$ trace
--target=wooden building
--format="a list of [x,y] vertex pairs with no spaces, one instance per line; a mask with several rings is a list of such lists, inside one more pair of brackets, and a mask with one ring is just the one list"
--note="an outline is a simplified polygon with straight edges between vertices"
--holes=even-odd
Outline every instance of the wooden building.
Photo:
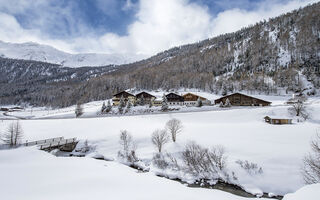
[[173,93],[170,93],[166,95],[167,101],[169,106],[170,105],[184,105],[184,98],[181,96],[177,94]]
[[125,102],[129,101],[133,104],[134,104],[136,100],[136,96],[125,91],[122,91],[114,95],[113,96],[112,101],[114,106],[120,105],[119,104],[121,97],[123,97]]
[[275,117],[271,117],[268,116],[264,117],[265,122],[271,124],[279,124],[277,125],[286,124],[292,124],[292,119],[285,118]]
[[141,92],[137,94],[136,95],[136,100],[142,102],[140,101],[144,101],[144,104],[150,104],[150,102],[153,102],[156,98],[156,97],[146,92]]
[[215,104],[220,104],[221,101],[224,105],[225,103],[228,98],[232,106],[268,106],[272,103],[271,102],[260,99],[250,96],[239,93],[235,93],[228,95],[215,100]]
[[156,106],[162,106],[162,97],[160,98],[160,97],[153,100],[153,104],[151,105]]
[[210,101],[209,100],[205,98],[192,93],[189,93],[185,94],[182,96],[184,100],[184,105],[191,106],[196,106],[197,104],[198,98],[200,98],[203,104],[210,104]]

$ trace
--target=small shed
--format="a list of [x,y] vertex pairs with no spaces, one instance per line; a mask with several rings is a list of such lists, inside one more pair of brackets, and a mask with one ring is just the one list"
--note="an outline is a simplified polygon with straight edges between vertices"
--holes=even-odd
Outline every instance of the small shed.
[[292,124],[292,119],[280,117],[275,117],[265,116],[264,119],[266,123],[273,124],[281,125],[282,124]]

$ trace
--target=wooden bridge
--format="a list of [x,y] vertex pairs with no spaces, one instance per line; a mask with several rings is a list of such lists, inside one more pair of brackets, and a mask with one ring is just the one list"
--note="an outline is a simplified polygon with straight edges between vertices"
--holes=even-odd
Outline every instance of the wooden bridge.
[[38,146],[40,150],[50,151],[56,149],[60,149],[58,150],[70,152],[73,151],[76,146],[78,142],[78,141],[76,138],[64,139],[64,137],[55,137],[57,138],[52,138],[48,139],[35,141],[23,143],[22,146],[33,146],[37,145]]

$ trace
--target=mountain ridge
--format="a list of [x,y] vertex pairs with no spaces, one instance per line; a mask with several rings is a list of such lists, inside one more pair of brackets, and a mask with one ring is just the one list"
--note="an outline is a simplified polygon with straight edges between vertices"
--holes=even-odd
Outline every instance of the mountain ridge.
[[87,53],[83,53],[73,54],[64,52],[57,49],[51,46],[47,45],[39,44],[34,42],[18,43],[12,43],[0,41],[0,57],[7,58],[29,60],[38,61],[42,62],[46,62],[60,65],[64,67],[78,67],[95,66],[118,65],[125,64],[133,62],[142,59],[146,57],[145,55],[135,55],[109,54]]
[[[42,85],[39,90],[32,90],[26,87],[24,92],[20,94],[13,93],[0,96],[0,103],[17,102],[26,102],[37,105],[66,106],[81,102],[85,102],[109,98],[115,93],[130,88],[153,90],[159,89],[172,90],[183,88],[195,88],[214,93],[224,94],[236,91],[255,91],[267,94],[277,94],[281,91],[290,92],[301,92],[305,90],[299,76],[303,75],[315,87],[307,90],[310,95],[315,94],[320,87],[320,2],[293,11],[242,29],[236,32],[224,34],[195,43],[172,48],[149,58],[132,63],[118,66],[107,72],[88,77],[84,80],[74,82],[68,86],[68,82],[63,81],[55,83],[55,87],[48,83],[46,91]],[[14,86],[7,83],[7,91]],[[65,92],[64,87],[68,87],[68,93]]]

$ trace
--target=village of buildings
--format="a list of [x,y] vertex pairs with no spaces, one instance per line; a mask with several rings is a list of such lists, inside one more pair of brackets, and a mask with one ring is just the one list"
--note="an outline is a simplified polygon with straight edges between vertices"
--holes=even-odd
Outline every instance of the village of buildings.
[[235,93],[227,95],[215,100],[210,100],[206,98],[196,94],[190,92],[186,92],[181,94],[179,94],[172,92],[165,94],[162,96],[156,96],[144,91],[136,94],[132,94],[126,91],[122,91],[113,95],[112,102],[114,106],[118,106],[122,98],[125,103],[129,102],[133,105],[143,105],[162,106],[164,101],[166,101],[168,105],[173,106],[197,106],[199,107],[203,105],[215,105],[217,104],[225,106],[231,105],[236,106],[270,106],[271,102],[250,96],[239,93]]
[[[147,108],[156,107],[163,107],[164,105],[168,107],[167,111],[174,110],[179,110],[179,107],[192,107],[213,106],[217,106],[221,108],[227,108],[233,106],[270,106],[272,102],[251,96],[237,92],[215,99],[209,99],[193,92],[184,92],[180,93],[176,92],[163,93],[162,97],[158,94],[152,94],[148,92],[144,91],[139,92],[135,93],[128,91],[121,91],[121,92],[114,94],[112,100],[112,107],[119,107],[121,103],[123,107],[127,107],[129,103],[131,105],[128,107],[135,106],[144,106],[146,105],[146,109],[143,110],[144,112],[149,110]],[[292,120],[286,117],[272,116],[264,116],[264,122],[272,124],[292,124]],[[173,109],[168,108],[172,107]]]

